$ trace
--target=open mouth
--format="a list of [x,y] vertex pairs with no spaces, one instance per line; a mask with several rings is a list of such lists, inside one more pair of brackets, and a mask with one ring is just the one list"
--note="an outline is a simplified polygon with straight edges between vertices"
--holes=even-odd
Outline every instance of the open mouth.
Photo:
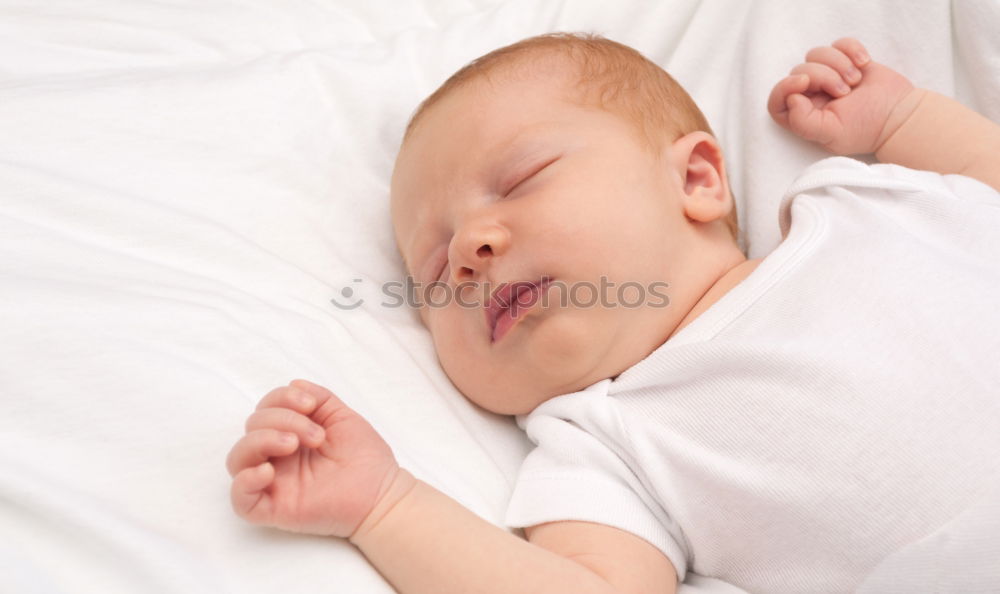
[[519,281],[512,283],[506,283],[496,290],[487,303],[485,310],[488,325],[491,330],[491,339],[493,343],[499,340],[534,306],[543,292],[551,282],[550,278],[544,276],[541,280],[533,282],[529,281]]

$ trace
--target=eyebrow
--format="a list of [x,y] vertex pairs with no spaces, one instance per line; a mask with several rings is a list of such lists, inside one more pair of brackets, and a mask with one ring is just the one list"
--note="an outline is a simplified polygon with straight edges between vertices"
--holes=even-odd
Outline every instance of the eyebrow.
[[522,131],[506,142],[500,150],[500,157],[498,162],[502,165],[516,164],[522,160],[530,157],[532,153],[542,149],[544,144],[551,139],[554,133],[554,126],[547,124],[532,127]]

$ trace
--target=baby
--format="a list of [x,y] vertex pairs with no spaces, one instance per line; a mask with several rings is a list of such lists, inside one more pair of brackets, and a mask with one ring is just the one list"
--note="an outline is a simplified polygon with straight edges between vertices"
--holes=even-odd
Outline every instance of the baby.
[[468,399],[489,411],[514,416],[536,445],[519,472],[506,523],[525,529],[526,540],[496,527],[399,467],[389,447],[367,422],[326,389],[300,378],[265,395],[228,457],[233,507],[246,521],[287,530],[347,538],[403,593],[537,592],[614,593],[674,592],[688,571],[719,578],[749,591],[854,592],[911,543],[932,541],[995,487],[1000,470],[999,329],[991,291],[999,288],[1000,127],[949,98],[913,86],[904,76],[870,59],[861,43],[849,37],[813,50],[772,91],[767,108],[777,124],[840,155],[875,153],[880,166],[836,156],[818,163],[797,179],[780,205],[781,245],[765,258],[747,259],[739,247],[734,206],[721,150],[701,112],[674,79],[630,48],[593,35],[550,34],[489,53],[459,71],[420,106],[406,131],[391,184],[392,215],[399,249],[414,280],[455,298],[419,309],[446,374]]

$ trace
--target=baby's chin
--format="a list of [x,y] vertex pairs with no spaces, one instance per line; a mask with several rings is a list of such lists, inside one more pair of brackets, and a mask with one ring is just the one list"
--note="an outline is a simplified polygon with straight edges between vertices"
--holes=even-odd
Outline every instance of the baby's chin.
[[580,391],[597,382],[618,374],[618,369],[606,369],[610,336],[596,335],[578,316],[567,315],[539,321],[529,330],[533,333],[513,358],[496,361],[497,366],[482,374],[470,373],[470,365],[457,361],[452,365],[445,365],[445,370],[456,386],[470,401],[491,412],[506,415],[527,414],[542,403],[554,397]]

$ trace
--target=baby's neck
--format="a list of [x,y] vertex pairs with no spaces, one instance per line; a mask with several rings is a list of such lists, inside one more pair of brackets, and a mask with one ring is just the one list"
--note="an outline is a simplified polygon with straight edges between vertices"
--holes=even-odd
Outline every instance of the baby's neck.
[[761,262],[762,258],[745,260],[732,268],[720,277],[697,302],[668,337],[668,340],[708,309],[730,290],[750,275]]

